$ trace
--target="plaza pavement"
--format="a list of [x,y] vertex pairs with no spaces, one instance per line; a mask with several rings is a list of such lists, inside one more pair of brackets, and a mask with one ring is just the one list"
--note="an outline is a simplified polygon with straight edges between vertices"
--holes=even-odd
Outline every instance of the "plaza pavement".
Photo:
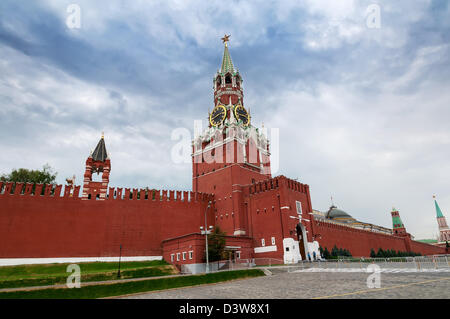
[[411,272],[390,270],[381,272],[381,287],[371,289],[367,287],[367,278],[371,273],[345,271],[339,272],[322,271],[316,272],[309,270],[304,270],[289,272],[277,270],[272,275],[223,283],[174,289],[158,292],[144,293],[121,297],[135,299],[269,299],[338,298],[347,298],[418,299],[450,299],[450,272],[446,271],[426,272]]

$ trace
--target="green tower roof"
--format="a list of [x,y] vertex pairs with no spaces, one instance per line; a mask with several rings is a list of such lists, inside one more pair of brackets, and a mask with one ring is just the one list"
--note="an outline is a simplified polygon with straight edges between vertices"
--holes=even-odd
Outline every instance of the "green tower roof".
[[393,223],[393,227],[394,229],[398,228],[402,228],[404,227],[400,217],[398,216],[393,216],[392,219]]
[[435,206],[436,210],[437,218],[444,217],[440,208],[436,200],[435,201]]
[[[404,228],[404,226],[399,215],[397,214],[392,216],[393,228],[394,229],[400,228]],[[398,211],[395,208],[394,207],[392,211],[393,213]]]
[[225,45],[223,57],[221,69],[221,73],[224,74],[228,73],[229,72],[233,74],[235,72],[233,64],[231,58],[228,48],[227,44],[225,41]]

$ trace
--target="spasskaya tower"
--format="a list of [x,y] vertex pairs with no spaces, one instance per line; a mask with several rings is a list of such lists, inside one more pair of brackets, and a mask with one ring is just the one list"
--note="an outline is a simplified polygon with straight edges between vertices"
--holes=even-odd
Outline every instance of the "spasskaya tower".
[[193,167],[193,191],[215,194],[216,223],[229,235],[247,235],[245,210],[242,196],[242,187],[271,178],[270,163],[269,142],[265,132],[252,125],[249,109],[244,106],[243,80],[239,72],[234,66],[229,52],[228,43],[230,35],[223,38],[224,50],[221,67],[213,78],[214,100],[213,111],[208,115],[209,125],[201,134],[195,137],[192,143],[193,151],[192,155]]

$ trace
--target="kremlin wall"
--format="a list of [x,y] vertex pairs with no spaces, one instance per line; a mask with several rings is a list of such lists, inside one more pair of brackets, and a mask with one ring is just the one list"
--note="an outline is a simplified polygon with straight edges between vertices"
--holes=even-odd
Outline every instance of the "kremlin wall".
[[[75,187],[56,185],[38,185],[33,193],[31,184],[18,184],[0,182],[0,239],[2,243],[0,250],[0,258],[118,257],[120,244],[123,246],[122,256],[162,256],[169,262],[172,254],[193,252],[192,259],[178,260],[179,264],[204,262],[205,237],[199,233],[207,211],[207,225],[221,225],[224,218],[223,228],[235,221],[233,216],[226,217],[214,213],[218,199],[211,195],[203,193],[166,191],[152,191],[123,189],[110,188],[107,200],[84,200],[79,196],[80,186]],[[310,199],[301,189],[307,190],[307,186],[283,177],[279,177],[247,187],[244,194],[248,200],[248,214],[243,228],[248,230],[248,236],[227,236],[227,246],[238,252],[241,259],[266,257],[285,259],[284,250],[276,246],[283,242],[284,249],[290,244],[295,246],[296,219],[292,218],[292,207],[279,203],[280,198],[285,199],[284,204],[299,197]],[[418,252],[424,255],[445,254],[445,248],[410,240],[410,236],[396,236],[358,229],[325,221],[315,221],[305,206],[302,217],[303,231],[308,242],[300,241],[304,246],[300,249],[297,242],[296,248],[302,252],[315,250],[313,243],[317,240],[318,244],[329,249],[335,245],[349,250],[353,256],[369,256],[370,250],[379,248]],[[267,245],[261,246],[262,238],[266,241]],[[209,200],[214,203],[207,209]],[[305,259],[303,253],[297,259]],[[35,195],[41,193],[42,188],[44,195]],[[273,237],[275,245],[271,245]]]
[[[393,211],[394,230],[385,230],[377,226],[371,229],[357,228],[359,224],[346,217],[317,216],[313,211],[309,186],[283,176],[272,177],[270,170],[270,144],[264,132],[251,124],[251,115],[245,106],[241,75],[234,67],[228,49],[226,36],[221,68],[213,78],[214,108],[209,115],[210,126],[192,141],[192,191],[109,188],[109,177],[112,167],[103,136],[87,159],[83,185],[37,185],[18,183],[0,182],[0,259],[45,258],[49,259],[85,257],[90,258],[126,256],[140,258],[162,258],[175,265],[202,265],[205,261],[205,237],[200,230],[217,226],[226,233],[226,249],[234,259],[275,258],[287,263],[294,263],[306,259],[307,254],[320,256],[319,247],[331,249],[335,246],[349,250],[353,256],[369,256],[371,249],[391,249],[428,255],[449,253],[445,247],[413,241],[401,222],[398,211]],[[94,173],[102,174],[101,182],[91,181]]]

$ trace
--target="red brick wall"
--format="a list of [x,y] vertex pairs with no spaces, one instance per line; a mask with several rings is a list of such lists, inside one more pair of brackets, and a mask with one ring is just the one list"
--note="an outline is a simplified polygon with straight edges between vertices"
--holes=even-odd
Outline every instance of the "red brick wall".
[[[70,196],[70,189],[65,188],[61,198],[62,185],[56,186],[56,196],[50,195],[51,188],[40,185],[36,186],[36,193],[45,195],[31,195],[32,186],[18,183],[12,195],[13,184],[9,183],[5,185],[0,182],[0,258],[21,258],[82,257],[115,256],[119,255],[119,245],[123,246],[122,252],[123,256],[159,256],[163,254],[162,240],[198,232],[200,226],[204,226],[204,216],[208,201],[214,201],[213,196],[202,193],[167,191],[156,191],[155,199],[144,199],[144,190],[133,190],[132,197],[130,189],[110,189],[110,194],[117,194],[105,200],[81,200],[79,196],[80,187],[75,188],[73,197]],[[302,219],[308,233],[308,241],[313,241],[313,235],[321,235],[317,239],[322,246],[331,250],[334,245],[350,250],[353,256],[369,256],[371,247],[375,250],[379,248],[407,251],[409,246],[412,251],[425,255],[445,253],[445,248],[412,241],[405,237],[398,237],[365,231],[313,220],[308,186],[288,179],[283,176],[246,186],[237,186],[243,192],[232,192],[228,195],[217,198],[208,213],[208,225],[218,224],[231,232],[238,222],[233,210],[239,208],[242,212],[239,221],[246,230],[246,236],[255,237],[247,241],[256,247],[261,247],[261,238],[265,238],[266,246],[271,245],[271,237],[276,237],[277,252],[254,255],[253,257],[283,258],[282,239],[288,237],[297,238],[292,232],[298,220],[290,218],[296,216],[295,200],[301,201],[303,214]],[[247,247],[245,255],[252,255],[252,248]],[[280,217],[280,207],[288,207],[283,209]]]
[[[206,257],[205,252],[206,247],[205,242],[205,235],[197,234],[190,234],[176,238],[166,240],[162,242],[163,251],[163,259],[176,265],[186,264],[201,263],[205,262]],[[226,236],[226,246],[237,247],[241,247],[232,250],[241,251],[241,259],[247,259],[252,258],[253,247],[251,238],[245,237],[234,237]],[[183,261],[183,252],[186,252],[186,259]],[[192,251],[192,259],[189,259],[189,252]],[[180,260],[177,260],[177,254],[180,254]],[[173,253],[174,259],[172,262],[171,256]]]
[[194,190],[214,194],[215,198],[215,221],[218,226],[229,235],[234,235],[235,230],[240,229],[246,230],[246,217],[239,215],[243,209],[242,192],[241,185],[247,185],[252,183],[252,179],[256,181],[267,179],[267,176],[254,171],[243,164],[229,164],[228,166],[195,178],[193,179]]
[[380,247],[384,250],[391,249],[404,252],[408,251],[408,241],[411,242],[411,251],[423,254],[421,255],[440,254],[445,254],[445,249],[438,247],[409,240],[407,237],[398,237],[390,235],[371,232],[325,222],[316,221],[314,229],[316,234],[320,234],[321,238],[317,239],[322,248],[327,248],[330,252],[335,244],[338,248],[348,249],[354,257],[360,256],[369,257],[371,248],[377,252]]
[[445,245],[442,247],[432,245],[415,241],[411,241],[411,249],[413,252],[417,252],[422,254],[423,255],[445,254],[448,253],[445,248]]
[[311,226],[311,215],[309,214],[312,210],[310,201],[309,186],[289,179],[283,176],[282,176],[256,183],[246,188],[245,200],[248,204],[248,213],[249,236],[254,238],[254,247],[261,247],[263,238],[265,241],[265,246],[271,246],[271,238],[275,236],[275,243],[278,251],[255,254],[255,258],[272,258],[283,259],[284,254],[283,241],[284,238],[292,238],[297,242],[296,226],[299,222],[296,207],[296,201],[300,201],[302,208],[302,223],[305,227],[307,232],[308,241],[311,242],[313,233]]
[[[194,234],[184,236],[173,239],[167,240],[162,243],[163,253],[163,259],[173,264],[179,265],[184,264],[198,263],[202,263],[204,259],[205,245],[204,235]],[[183,260],[183,252],[187,253],[186,254],[186,258],[187,259]],[[189,258],[189,252],[192,252],[192,259]],[[180,260],[177,260],[177,254],[179,254]],[[173,253],[173,262],[171,257]]]
[[[162,192],[163,197],[160,201],[160,191],[157,192],[156,200],[148,199],[137,199],[137,189],[133,194],[133,199],[112,198],[105,200],[82,200],[76,196],[71,198],[66,190],[63,197],[46,195],[45,196],[26,194],[19,195],[17,189],[15,194],[0,194],[0,258],[29,258],[119,256],[119,244],[123,244],[122,252],[123,256],[162,256],[161,242],[165,239],[176,237],[187,233],[198,232],[200,226],[204,224],[204,214],[208,200],[212,199],[211,195],[184,192],[185,197],[176,199],[172,190],[166,198],[167,191]],[[209,223],[213,224],[212,209],[208,215]],[[129,198],[130,190],[125,189],[125,198]]]

